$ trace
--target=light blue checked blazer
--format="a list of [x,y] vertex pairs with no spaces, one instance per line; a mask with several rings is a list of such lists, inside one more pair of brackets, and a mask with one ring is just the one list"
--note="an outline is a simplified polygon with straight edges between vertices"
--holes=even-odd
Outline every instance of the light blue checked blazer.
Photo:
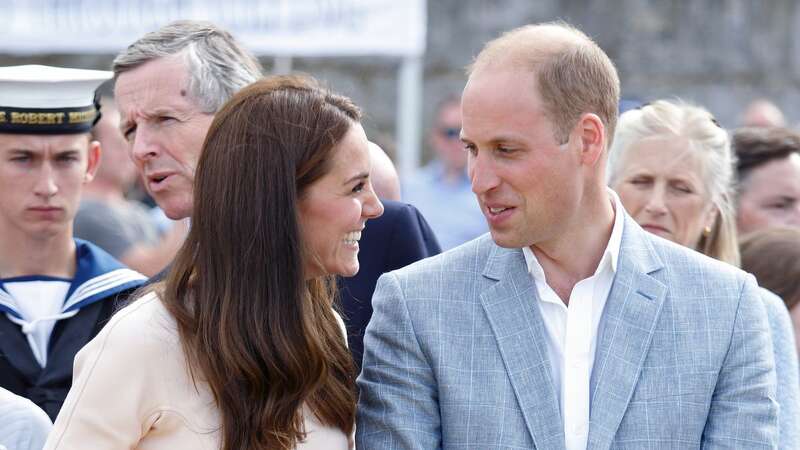
[[[453,250],[382,276],[373,298],[374,313],[366,332],[364,362],[358,384],[360,388],[356,440],[358,449],[564,449],[563,426],[546,350],[545,335],[534,282],[527,270],[521,249],[501,249],[486,235]],[[618,268],[599,328],[596,357],[592,375],[588,449],[725,449],[777,448],[778,436],[775,370],[767,318],[754,278],[737,269],[647,233],[626,214]]]

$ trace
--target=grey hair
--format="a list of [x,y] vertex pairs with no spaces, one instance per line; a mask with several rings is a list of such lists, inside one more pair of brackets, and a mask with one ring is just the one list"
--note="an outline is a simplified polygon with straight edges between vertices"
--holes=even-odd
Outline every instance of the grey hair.
[[729,133],[719,126],[709,111],[704,108],[681,101],[658,100],[638,109],[627,111],[620,116],[615,136],[609,152],[608,169],[608,185],[615,186],[629,157],[630,150],[635,144],[643,139],[653,137],[681,137],[689,140],[689,151],[698,157],[703,171],[700,177],[704,182],[711,201],[715,206],[719,214],[710,233],[701,238],[697,249],[707,255],[738,266],[739,256],[733,200],[736,158],[732,151]]
[[112,64],[115,79],[127,71],[132,70],[149,61],[159,58],[179,55],[186,59],[189,74],[188,89],[198,107],[205,113],[216,113],[226,101],[240,89],[262,77],[262,69],[256,58],[236,41],[231,34],[208,22],[184,20],[174,22],[145,35],[132,44],[115,58]]

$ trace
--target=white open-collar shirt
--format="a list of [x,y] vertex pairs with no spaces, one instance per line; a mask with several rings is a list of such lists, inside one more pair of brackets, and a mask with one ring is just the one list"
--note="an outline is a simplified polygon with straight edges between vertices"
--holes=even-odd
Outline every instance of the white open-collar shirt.
[[[615,217],[611,235],[599,264],[593,275],[576,283],[570,295],[568,307],[547,283],[546,274],[529,246],[522,249],[529,272],[534,279],[539,299],[539,305],[546,331],[547,347],[554,386],[559,397],[567,450],[583,450],[587,448],[589,426],[590,380],[594,361],[599,323],[615,276],[622,237],[624,210],[617,194],[608,188],[614,211]],[[583,257],[578,251],[574,257]]]

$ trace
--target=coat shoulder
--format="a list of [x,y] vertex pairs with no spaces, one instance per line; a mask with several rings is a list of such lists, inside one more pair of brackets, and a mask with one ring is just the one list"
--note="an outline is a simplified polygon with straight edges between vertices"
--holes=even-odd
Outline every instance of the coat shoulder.
[[400,278],[413,278],[429,274],[446,275],[452,271],[480,274],[484,268],[489,257],[494,249],[498,248],[488,233],[473,240],[440,254],[416,262],[393,272]]

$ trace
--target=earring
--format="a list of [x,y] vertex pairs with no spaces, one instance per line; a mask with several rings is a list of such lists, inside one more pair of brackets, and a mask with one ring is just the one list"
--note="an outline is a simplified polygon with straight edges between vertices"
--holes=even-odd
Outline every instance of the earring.
[[710,226],[706,226],[703,231],[704,236],[708,237],[709,236],[711,232],[711,228]]

